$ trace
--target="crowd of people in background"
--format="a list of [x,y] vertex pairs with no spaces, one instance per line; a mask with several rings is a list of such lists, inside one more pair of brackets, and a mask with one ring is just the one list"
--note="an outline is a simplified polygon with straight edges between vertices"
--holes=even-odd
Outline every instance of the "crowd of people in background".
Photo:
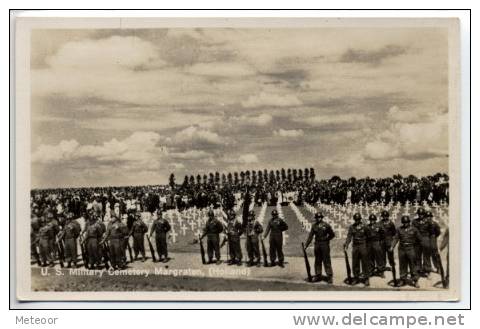
[[297,169],[283,169],[277,170],[252,170],[230,173],[214,173],[185,176],[182,183],[178,183],[173,173],[170,176],[168,185],[129,186],[119,187],[63,188],[53,189],[35,189],[31,191],[31,213],[40,218],[51,212],[55,217],[70,211],[75,218],[83,216],[90,210],[102,217],[108,212],[114,211],[119,215],[126,214],[131,211],[152,212],[158,209],[178,209],[216,207],[222,207],[227,210],[232,209],[248,190],[257,206],[266,202],[271,205],[282,203],[295,202],[298,206],[306,202],[313,204],[319,202],[329,204],[344,204],[401,203],[445,203],[449,203],[449,178],[447,174],[438,173],[434,175],[421,177],[396,175],[385,178],[354,178],[343,179],[336,175],[328,179],[317,179],[313,168]]

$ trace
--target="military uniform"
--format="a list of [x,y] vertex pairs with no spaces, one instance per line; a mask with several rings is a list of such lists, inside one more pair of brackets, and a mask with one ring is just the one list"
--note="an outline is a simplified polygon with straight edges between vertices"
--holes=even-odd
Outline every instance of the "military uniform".
[[65,260],[70,268],[72,262],[75,268],[77,264],[77,257],[78,253],[77,246],[77,239],[80,234],[80,228],[79,223],[73,220],[69,220],[63,228],[60,234],[59,239],[64,241],[65,251]]
[[39,246],[40,254],[41,261],[43,266],[49,265],[52,266],[54,265],[54,250],[55,238],[58,231],[58,228],[54,222],[50,221],[45,224],[39,228],[38,235]]
[[240,264],[243,257],[241,249],[240,238],[243,232],[242,224],[233,217],[231,217],[228,222],[226,226],[226,232],[228,240],[229,251],[230,261],[230,265],[235,263]]
[[418,230],[414,226],[410,225],[403,225],[398,228],[395,237],[392,243],[392,250],[399,242],[398,255],[400,266],[400,280],[407,280],[408,270],[410,270],[412,280],[415,282],[418,280],[418,273],[416,253],[416,246],[419,242],[421,240],[421,236]]
[[390,267],[395,265],[390,263],[390,259],[388,257],[388,253],[392,244],[394,238],[396,234],[396,228],[394,223],[387,218],[383,218],[381,222],[380,221],[381,225],[382,223],[384,236],[383,245],[383,263],[386,264],[386,260],[389,259],[389,263]]
[[305,246],[307,247],[315,237],[314,253],[315,257],[315,273],[319,278],[322,273],[322,265],[323,263],[327,277],[330,282],[333,275],[331,263],[330,250],[330,241],[336,236],[331,227],[327,222],[320,221],[313,224],[307,240]]
[[38,235],[40,226],[40,222],[37,217],[31,220],[30,244],[31,242],[31,257],[35,260],[37,264],[41,265],[39,252],[38,251],[39,237]]
[[253,218],[253,219],[249,220],[246,227],[246,249],[248,254],[249,260],[249,265],[258,264],[260,263],[259,237],[259,235],[263,232],[263,228],[261,224]]
[[416,257],[417,267],[418,271],[427,274],[432,271],[431,260],[431,248],[432,226],[431,222],[426,218],[419,217],[413,221],[413,225],[418,231],[420,235],[420,238],[416,246]]
[[210,217],[207,222],[204,228],[204,232],[202,236],[207,236],[207,248],[208,262],[211,263],[213,262],[213,255],[219,263],[221,258],[220,250],[220,246],[219,235],[223,230],[223,226],[220,221],[219,221],[213,217]]
[[370,234],[370,230],[369,227],[361,222],[350,225],[347,235],[346,244],[347,248],[351,241],[353,241],[352,246],[352,266],[354,278],[356,280],[368,280],[370,272],[370,266],[371,262],[369,258],[367,242]]
[[100,260],[100,253],[99,246],[100,240],[103,234],[101,227],[98,223],[94,222],[89,223],[91,224],[87,224],[84,230],[85,238],[85,245],[88,259],[88,263],[86,267],[94,268],[95,266],[99,264]]
[[368,251],[370,255],[370,261],[371,259],[370,267],[372,275],[376,269],[381,276],[385,270],[385,261],[383,245],[385,233],[384,235],[383,225],[380,223],[374,222],[369,224],[370,234],[368,240]]
[[127,229],[126,225],[118,219],[115,219],[109,223],[106,231],[104,240],[108,240],[109,244],[110,258],[111,264],[114,269],[121,268],[125,267],[125,241],[128,236]]
[[148,228],[146,224],[139,218],[137,220],[133,222],[130,235],[134,236],[133,237],[133,246],[135,257],[135,259],[137,259],[139,252],[142,256],[143,260],[145,260],[145,244],[144,240],[145,234],[146,233],[148,232]]
[[155,232],[156,251],[157,251],[159,257],[159,261],[161,261],[163,256],[165,256],[165,261],[169,260],[168,259],[167,233],[172,229],[168,221],[163,219],[160,214],[160,218],[155,219],[152,224],[150,232],[150,236]]
[[288,230],[288,225],[284,220],[279,217],[274,217],[268,222],[266,230],[264,236],[265,237],[270,234],[269,243],[269,247],[271,264],[273,267],[276,263],[277,255],[278,257],[278,262],[279,266],[283,266],[284,262],[283,245],[283,232]]

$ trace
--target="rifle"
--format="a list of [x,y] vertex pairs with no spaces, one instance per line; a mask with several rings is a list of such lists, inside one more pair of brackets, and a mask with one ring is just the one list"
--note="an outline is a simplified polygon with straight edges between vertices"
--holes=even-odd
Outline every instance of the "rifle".
[[203,244],[203,242],[199,234],[199,239],[200,249],[202,264],[206,264],[205,254],[205,250]]
[[260,239],[261,241],[262,251],[264,262],[264,267],[268,267],[269,265],[268,263],[266,250],[263,240],[264,239]]
[[88,255],[86,251],[85,242],[81,235],[80,234],[79,238],[81,253],[82,258],[84,265],[84,267],[87,267],[88,265]]
[[220,246],[221,249],[227,242],[227,251],[226,252],[227,262],[230,261],[229,246],[228,239],[228,235],[227,233],[224,237],[224,238]]
[[37,238],[32,242],[31,243],[32,246],[35,250],[35,254],[36,252],[35,258],[38,266],[40,266],[42,265],[40,259],[40,254],[38,249],[38,245],[39,239]]
[[147,239],[149,246],[149,247],[152,257],[153,262],[156,262],[156,258],[154,249],[150,239],[150,237],[147,232],[146,237],[147,235]]
[[134,261],[131,247],[129,242],[129,238],[127,236],[126,243],[127,247],[130,258],[130,262],[132,263]]
[[441,281],[443,288],[447,288],[447,281],[446,281],[444,269],[440,255],[438,252],[436,252],[434,257],[436,257],[439,268],[441,279]]
[[106,241],[102,244],[103,254],[104,262],[106,270],[107,268],[108,270],[110,266],[109,265],[110,258],[109,255],[109,248]]
[[344,254],[346,266],[347,277],[344,281],[344,283],[349,284],[347,285],[352,285],[353,281],[353,279],[351,275],[351,269],[350,265],[347,251],[344,248]]
[[62,269],[63,267],[64,269],[64,258],[63,249],[61,244],[61,240],[56,240],[56,244],[58,255],[59,263]]
[[302,249],[305,263],[307,274],[307,278],[308,282],[312,282],[311,268],[310,265],[308,258],[308,256],[306,252],[306,248],[304,243],[302,241]]
[[394,252],[393,250],[391,251],[387,251],[387,255],[389,262],[391,266],[393,279],[393,286],[395,286],[395,288],[398,284],[396,273],[396,266],[394,256]]

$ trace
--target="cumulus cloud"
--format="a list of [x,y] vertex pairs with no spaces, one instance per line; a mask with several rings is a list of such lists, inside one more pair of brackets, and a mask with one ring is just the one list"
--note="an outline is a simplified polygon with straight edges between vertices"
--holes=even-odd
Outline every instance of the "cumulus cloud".
[[240,163],[247,164],[251,164],[260,162],[256,154],[249,153],[247,154],[240,155],[238,159]]
[[247,100],[242,102],[242,106],[247,108],[264,107],[276,107],[295,106],[299,106],[303,103],[294,95],[285,95],[270,93],[262,92],[258,94],[250,96]]
[[302,129],[293,129],[289,130],[281,129],[277,129],[279,130],[274,130],[273,134],[276,136],[288,138],[295,138],[300,137],[304,135],[304,133]]
[[206,129],[196,126],[190,126],[186,128],[175,133],[173,137],[167,140],[175,145],[222,145],[226,143],[225,139],[220,136],[216,133]]
[[399,122],[391,125],[390,128],[382,132],[373,140],[367,143],[365,147],[365,154],[367,158],[375,160],[381,160],[399,158],[418,159],[425,159],[439,157],[448,157],[448,116],[445,114],[441,114],[426,122],[410,123]]
[[158,167],[160,159],[167,154],[167,149],[157,145],[161,138],[159,134],[152,132],[136,132],[122,140],[113,139],[105,142],[100,145],[82,145],[75,140],[63,140],[55,145],[40,145],[32,155],[32,162],[42,164],[65,164],[79,162],[95,167],[95,165],[110,164],[117,166],[127,166],[131,165],[152,168]]
[[170,163],[168,166],[169,169],[174,171],[178,170],[182,170],[185,169],[185,165],[183,163],[173,162],[174,163]]

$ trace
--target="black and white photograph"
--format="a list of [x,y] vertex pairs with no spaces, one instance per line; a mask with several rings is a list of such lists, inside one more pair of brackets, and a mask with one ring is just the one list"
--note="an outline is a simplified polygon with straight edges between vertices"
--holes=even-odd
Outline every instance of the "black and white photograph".
[[18,298],[25,300],[271,300],[356,300],[453,301],[459,298],[460,239],[459,136],[459,26],[455,18],[221,19],[19,19],[17,23],[17,154],[25,160],[17,162],[17,173],[23,174],[18,184],[16,245]]

